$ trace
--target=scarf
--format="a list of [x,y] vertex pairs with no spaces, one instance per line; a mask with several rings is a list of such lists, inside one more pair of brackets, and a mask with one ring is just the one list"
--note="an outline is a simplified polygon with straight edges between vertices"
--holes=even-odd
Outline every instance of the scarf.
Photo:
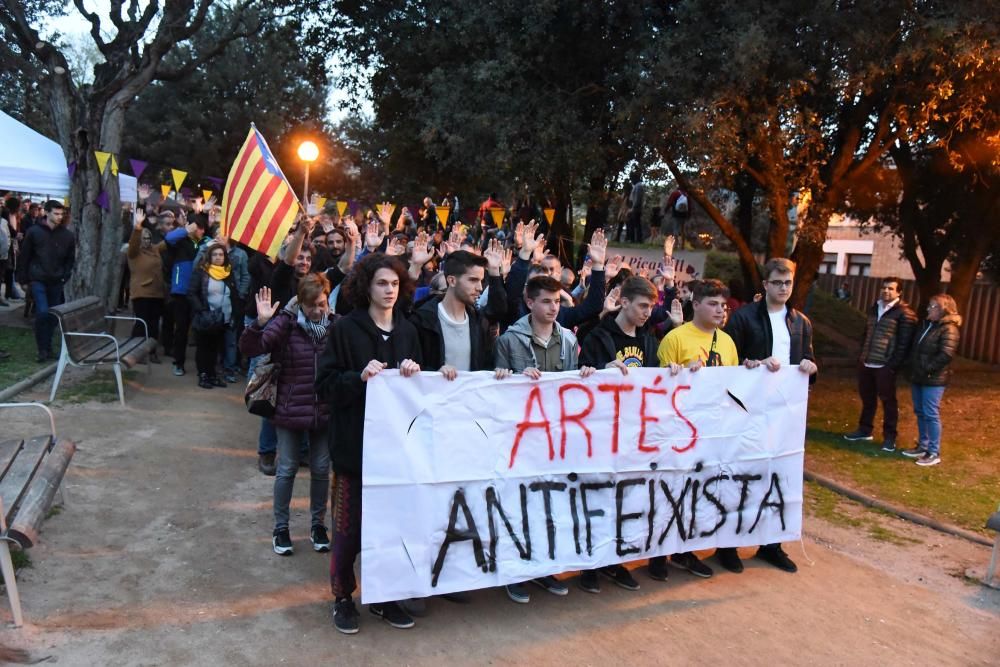
[[210,277],[216,280],[223,281],[228,278],[231,272],[231,267],[227,265],[225,266],[218,266],[209,264],[207,268],[207,272]]
[[313,340],[318,343],[323,342],[328,332],[329,319],[329,315],[324,315],[323,319],[319,322],[313,322],[306,317],[300,308],[297,315],[297,322],[301,329]]

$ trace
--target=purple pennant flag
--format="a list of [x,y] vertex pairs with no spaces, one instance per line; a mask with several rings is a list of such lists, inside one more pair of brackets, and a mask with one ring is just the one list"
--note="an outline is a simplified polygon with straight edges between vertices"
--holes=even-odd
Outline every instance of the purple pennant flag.
[[138,180],[148,165],[148,162],[140,160],[134,159],[130,159],[129,161],[132,168],[133,174]]
[[356,216],[358,211],[359,211],[360,207],[357,201],[353,200],[348,200],[348,210],[351,216]]
[[221,188],[223,184],[223,179],[215,177],[206,177],[207,180],[215,184],[217,188]]
[[69,179],[72,180],[74,176],[77,166],[77,161],[73,161],[67,166]]
[[102,190],[98,195],[95,201],[100,207],[106,211],[110,209],[109,195],[106,191]]

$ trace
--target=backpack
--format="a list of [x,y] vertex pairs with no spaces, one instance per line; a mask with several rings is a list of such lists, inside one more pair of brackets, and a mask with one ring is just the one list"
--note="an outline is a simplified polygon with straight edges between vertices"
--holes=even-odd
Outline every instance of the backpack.
[[674,213],[681,214],[687,214],[689,211],[689,204],[687,196],[683,193],[681,193],[676,200],[674,204],[673,209]]

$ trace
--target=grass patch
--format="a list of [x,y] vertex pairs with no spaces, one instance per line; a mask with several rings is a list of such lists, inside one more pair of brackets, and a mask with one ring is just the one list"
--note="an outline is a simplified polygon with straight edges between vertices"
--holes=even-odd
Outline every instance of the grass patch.
[[[109,367],[108,369],[98,368],[88,373],[86,377],[72,384],[61,387],[57,397],[60,402],[67,403],[81,403],[93,401],[108,403],[118,401],[117,385],[113,370]],[[123,379],[125,383],[138,377],[138,371],[132,370],[123,371]]]
[[57,505],[53,505],[48,511],[45,518],[48,519],[58,515],[62,513],[62,507]]
[[[0,326],[0,349],[10,353],[11,357],[5,361],[0,361],[0,388],[5,388],[25,379],[45,366],[35,361],[37,353],[33,330],[13,327]],[[61,340],[57,333],[53,338],[53,348],[55,355],[59,354],[61,347]]]
[[23,568],[32,567],[32,562],[26,550],[10,548],[10,553],[13,566],[16,571]]
[[866,531],[870,537],[878,541],[899,545],[917,544],[921,541],[900,534],[884,526],[880,521],[879,515],[892,516],[887,513],[867,507],[844,498],[829,489],[813,483],[805,483],[805,500],[811,514],[832,524],[854,529],[860,529]]

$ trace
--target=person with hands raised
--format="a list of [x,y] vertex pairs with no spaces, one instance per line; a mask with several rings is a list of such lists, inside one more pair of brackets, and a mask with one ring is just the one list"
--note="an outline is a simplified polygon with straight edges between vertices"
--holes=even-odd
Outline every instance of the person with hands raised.
[[[127,259],[129,268],[130,298],[135,316],[145,322],[146,327],[137,321],[132,331],[133,338],[147,335],[155,341],[159,339],[160,331],[160,324],[166,296],[166,287],[163,277],[163,259],[161,254],[166,248],[165,242],[154,244],[151,230],[145,227],[146,214],[142,207],[137,207],[134,213],[134,226],[128,242]],[[160,362],[155,347],[150,355],[150,361],[156,364]]]
[[[343,285],[344,297],[354,309],[337,321],[328,337],[315,377],[315,392],[329,405],[330,421],[329,436],[331,459],[335,477],[333,492],[334,538],[331,554],[330,579],[333,598],[333,622],[336,629],[345,634],[358,633],[359,619],[353,596],[357,585],[353,568],[361,546],[362,455],[367,383],[386,369],[397,368],[404,378],[418,374],[423,360],[419,337],[415,326],[405,319],[403,305],[412,297],[412,281],[403,263],[396,257],[375,253],[366,256],[357,263]],[[410,628],[415,623],[397,601],[370,605],[369,611],[396,628]]]

